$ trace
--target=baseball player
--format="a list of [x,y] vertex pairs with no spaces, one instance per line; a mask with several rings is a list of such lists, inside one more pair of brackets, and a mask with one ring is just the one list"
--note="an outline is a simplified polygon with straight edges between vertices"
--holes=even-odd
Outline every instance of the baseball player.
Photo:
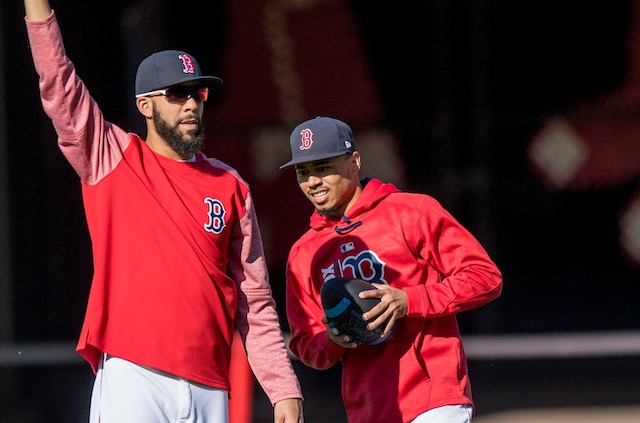
[[[310,223],[311,228],[291,247],[287,267],[287,314],[291,331],[290,350],[306,364],[317,369],[326,369],[342,361],[342,395],[349,423],[471,423],[473,404],[463,345],[455,317],[456,313],[477,308],[498,297],[502,289],[502,276],[479,242],[432,198],[426,195],[402,192],[392,185],[375,179],[360,180],[361,161],[350,127],[342,121],[326,117],[319,117],[302,123],[293,130],[290,139],[292,160],[280,167],[294,166],[299,187],[315,207]],[[368,329],[385,328],[381,336],[394,335],[378,345],[356,344],[352,339],[327,324],[320,297],[321,286],[325,281],[337,277],[362,279],[373,283],[377,289],[361,292],[361,298],[378,298],[382,301],[362,317],[370,322]]]
[[203,141],[202,114],[209,92],[223,84],[219,77],[202,75],[197,60],[185,52],[171,50],[158,52],[146,58],[138,68],[135,85],[136,105],[147,125],[146,141],[105,120],[65,52],[57,20],[47,0],[25,0],[26,22],[32,55],[39,78],[42,103],[56,130],[60,149],[80,177],[86,216],[92,240],[94,272],[85,318],[77,348],[96,373],[91,403],[90,423],[175,422],[228,423],[230,349],[235,326],[240,334],[253,371],[274,406],[274,422],[303,423],[301,390],[286,350],[270,288],[261,239],[249,188],[233,168],[200,152]]

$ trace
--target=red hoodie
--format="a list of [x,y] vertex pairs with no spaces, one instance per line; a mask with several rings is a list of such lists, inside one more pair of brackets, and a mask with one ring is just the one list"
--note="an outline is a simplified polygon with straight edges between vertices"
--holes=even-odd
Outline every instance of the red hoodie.
[[[319,215],[317,211],[311,217],[311,229],[295,243],[289,255],[287,274],[287,313],[292,335],[289,348],[306,364],[317,369],[328,369],[342,359],[342,395],[350,423],[395,423],[408,422],[427,410],[444,405],[473,405],[464,351],[456,320],[455,313],[476,308],[498,297],[502,288],[502,275],[478,241],[432,198],[426,195],[401,192],[392,185],[374,179],[368,181],[356,202],[342,219]],[[331,341],[321,320],[324,315],[319,294],[323,281],[333,277],[352,277],[391,285],[406,291],[409,303],[407,316],[398,321],[394,337],[379,345],[361,345],[354,349],[344,349]]]

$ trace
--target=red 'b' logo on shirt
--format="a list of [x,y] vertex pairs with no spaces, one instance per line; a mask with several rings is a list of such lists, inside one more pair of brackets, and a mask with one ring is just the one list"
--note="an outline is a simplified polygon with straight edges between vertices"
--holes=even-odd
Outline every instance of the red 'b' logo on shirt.
[[313,142],[312,138],[313,134],[311,130],[309,129],[304,129],[300,132],[301,136],[301,143],[300,150],[308,150],[311,146]]
[[191,57],[187,55],[181,55],[178,57],[182,60],[184,68],[182,72],[187,73],[193,74],[195,72],[195,68]]

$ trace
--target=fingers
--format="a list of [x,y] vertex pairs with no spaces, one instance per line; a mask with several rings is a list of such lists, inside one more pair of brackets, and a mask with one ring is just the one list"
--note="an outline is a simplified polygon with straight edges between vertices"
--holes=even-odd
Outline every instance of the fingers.
[[369,290],[363,291],[359,293],[359,297],[364,299],[367,298],[382,298],[385,294],[386,288],[388,288],[388,285],[382,284],[372,284],[378,288],[378,289],[373,290]]
[[330,339],[336,344],[345,348],[357,348],[358,344],[352,341],[352,339],[347,335],[341,333],[337,328],[329,326],[327,329],[327,333]]
[[[374,283],[376,289],[364,291],[359,293],[359,298],[379,298],[380,302],[370,310],[361,316],[367,323],[367,330],[383,329],[381,335],[385,336],[392,331],[398,319],[406,316],[408,304],[406,292],[402,289],[391,287],[390,285]],[[323,316],[322,321],[327,327],[327,333],[332,342],[345,348],[354,348],[358,346],[348,335],[340,333],[338,329],[330,325],[327,318]]]
[[387,322],[382,333],[381,332],[381,336],[385,336],[390,332],[391,332],[395,325],[397,318],[395,314],[392,314],[388,321]]
[[302,399],[288,399],[277,402],[274,406],[274,422],[279,423],[304,423],[304,420],[302,404]]
[[[366,321],[374,320],[374,319],[378,320],[381,317],[388,313],[389,309],[388,304],[381,302],[370,310],[362,315],[363,319]],[[387,319],[382,319],[385,320]]]
[[361,298],[371,298],[376,297],[380,298],[380,303],[362,316],[366,321],[375,319],[374,328],[379,326],[393,315],[396,319],[406,316],[408,304],[406,293],[403,289],[394,288],[388,285],[380,284],[373,284],[379,288],[375,290],[364,291],[360,294]]

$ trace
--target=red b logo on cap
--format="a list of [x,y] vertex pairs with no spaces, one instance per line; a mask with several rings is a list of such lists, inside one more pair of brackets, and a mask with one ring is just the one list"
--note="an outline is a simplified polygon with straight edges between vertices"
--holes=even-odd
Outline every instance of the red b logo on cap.
[[308,150],[311,146],[313,142],[312,138],[313,134],[311,130],[309,129],[304,129],[300,132],[301,136],[301,143],[300,150]]
[[195,70],[192,58],[190,56],[186,55],[181,55],[178,57],[182,60],[184,67],[183,72],[192,74],[196,71]]

